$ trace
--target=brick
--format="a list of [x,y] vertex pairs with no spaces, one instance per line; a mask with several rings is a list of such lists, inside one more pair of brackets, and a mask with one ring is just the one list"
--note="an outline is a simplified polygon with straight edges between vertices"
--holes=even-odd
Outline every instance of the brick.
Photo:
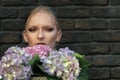
[[118,19],[120,17],[120,13],[119,15],[120,11],[120,8],[118,7],[116,7],[116,15]]
[[120,31],[110,31],[112,32],[111,37],[112,41],[120,41]]
[[110,19],[108,23],[109,30],[110,29],[114,30],[112,29],[116,30],[119,30],[120,28],[119,24],[120,26],[120,20],[118,19]]
[[0,43],[19,43],[20,41],[20,34],[16,32],[0,32],[0,36],[2,36],[1,40],[0,38]]
[[109,79],[112,80],[120,80],[118,79]]
[[107,42],[112,41],[120,41],[120,36],[119,38],[120,34],[120,31],[108,31],[110,32],[106,31],[97,31],[93,33],[93,37],[94,41],[103,42],[109,41]]
[[31,11],[34,7],[23,7],[19,9],[19,14],[20,18],[25,19],[27,18]]
[[5,7],[7,8],[3,7],[0,7],[0,18],[16,18],[18,15],[18,10],[15,8],[9,8]]
[[71,48],[77,52],[79,52],[81,54],[85,55],[89,55],[90,46],[92,46],[90,44],[86,43],[82,44],[74,44],[74,47],[72,43],[71,45]]
[[109,0],[73,0],[74,5],[75,4],[84,5],[107,5],[108,1]]
[[63,5],[68,5],[72,4],[72,0],[56,0],[52,1],[48,0],[38,0],[38,4],[41,5],[46,5],[53,6],[57,6],[60,5],[58,6]]
[[60,19],[58,20],[60,28],[64,30],[69,29],[74,29],[75,27],[74,28],[75,24],[74,20],[70,19]]
[[92,56],[85,56],[85,58],[91,65],[92,63]]
[[93,8],[92,11],[92,16],[102,18],[106,18],[117,17],[116,14],[116,8],[108,7],[95,7],[97,8]]
[[110,52],[110,45],[105,43],[91,43],[88,48],[87,51],[92,54],[106,54]]
[[69,47],[70,49],[75,51],[76,52],[80,53],[81,54],[88,54],[88,53],[90,46],[90,45],[85,43],[81,44],[76,44],[70,43],[72,44],[68,43],[70,44],[57,44],[56,48],[58,49],[61,48]]
[[14,6],[27,5],[35,5],[37,0],[1,0],[1,4],[4,5],[10,6]]
[[88,55],[93,54],[106,54],[110,52],[110,50],[109,52],[110,48],[109,44],[99,43],[85,43],[79,44],[81,43],[74,44],[76,43],[72,44],[74,43],[71,43],[67,44],[59,44],[58,43],[57,48],[66,47],[67,45],[70,49],[75,50],[75,51],[80,53],[83,54],[90,54]]
[[119,37],[120,33],[119,31],[113,31],[109,32],[105,31],[107,32],[103,31],[97,31],[93,33],[93,40],[96,41],[100,42],[111,41],[119,41],[120,39]]
[[111,68],[111,77],[114,78],[120,78],[120,67],[113,67],[115,68]]
[[90,32],[85,32],[75,31],[71,32],[73,31],[64,31],[63,34],[61,43],[62,42],[66,43],[73,42],[90,42],[92,40],[92,36]]
[[75,18],[82,17],[90,17],[91,13],[89,8],[85,8],[75,7],[60,7],[58,8],[57,9],[57,16],[60,17],[66,18],[71,17],[69,18],[77,17]]
[[1,19],[0,21],[0,32],[1,30]]
[[[38,6],[32,6],[34,7],[30,6],[32,7],[21,7],[19,10],[19,14],[20,18],[26,19],[29,15],[32,10]],[[48,7],[52,10],[53,14],[57,15],[56,14],[56,10],[55,7]]]
[[3,31],[22,31],[24,28],[24,24],[25,24],[23,20],[2,20],[1,22],[1,26]]
[[109,0],[111,5],[120,5],[120,1],[118,0]]
[[119,66],[120,65],[120,61],[119,58],[120,60],[120,55],[97,55],[93,56],[93,65],[96,66]]
[[100,68],[102,67],[98,68],[92,67],[94,68],[90,68],[89,71],[89,78],[93,80],[94,79],[98,80],[99,79],[103,79],[101,80],[106,79],[110,77],[110,73],[109,68],[105,67]]
[[120,53],[120,48],[119,50],[120,44],[120,43],[114,43],[112,44],[111,45],[111,53],[118,54]]
[[96,41],[103,42],[107,41],[111,41],[111,36],[112,36],[111,32],[103,31],[97,31],[93,33],[93,40]]
[[96,29],[95,30],[97,29],[99,30],[103,29],[107,29],[107,21],[103,19],[79,19],[77,20],[76,20],[75,24],[75,28],[78,29],[89,29],[87,30],[91,29],[90,30]]

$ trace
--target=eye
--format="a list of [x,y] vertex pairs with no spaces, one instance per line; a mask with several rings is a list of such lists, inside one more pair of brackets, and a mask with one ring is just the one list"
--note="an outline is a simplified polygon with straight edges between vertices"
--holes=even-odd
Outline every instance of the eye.
[[45,31],[50,32],[51,32],[55,29],[51,27],[47,27],[46,26]]
[[30,32],[34,32],[37,31],[37,28],[35,27],[32,27],[28,28],[29,33]]
[[54,30],[53,28],[48,28],[45,30],[50,32]]

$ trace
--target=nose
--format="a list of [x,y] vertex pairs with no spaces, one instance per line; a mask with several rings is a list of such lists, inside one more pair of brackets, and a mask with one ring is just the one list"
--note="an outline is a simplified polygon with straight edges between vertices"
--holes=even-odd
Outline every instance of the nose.
[[44,32],[41,30],[39,30],[38,34],[38,38],[39,40],[43,40],[44,38]]

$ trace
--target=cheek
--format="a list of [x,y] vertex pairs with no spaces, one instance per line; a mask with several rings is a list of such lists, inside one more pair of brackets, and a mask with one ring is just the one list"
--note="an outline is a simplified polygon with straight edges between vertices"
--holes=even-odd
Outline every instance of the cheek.
[[51,35],[47,37],[47,41],[46,41],[48,45],[52,48],[54,48],[56,43],[56,35]]
[[32,45],[35,44],[36,38],[35,40],[35,35],[31,34],[28,34],[28,43]]
[[52,33],[47,34],[46,38],[47,36],[47,41],[48,39],[50,43],[52,43],[56,41],[56,35],[57,33],[56,32],[52,32]]

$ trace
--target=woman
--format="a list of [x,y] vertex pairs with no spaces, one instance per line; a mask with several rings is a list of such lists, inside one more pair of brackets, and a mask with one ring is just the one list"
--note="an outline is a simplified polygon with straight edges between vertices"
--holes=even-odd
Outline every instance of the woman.
[[25,29],[23,32],[23,36],[26,43],[27,42],[29,46],[33,46],[38,44],[42,44],[47,45],[52,48],[54,48],[56,42],[59,42],[61,38],[62,33],[57,21],[56,17],[55,16],[51,10],[47,7],[40,6],[36,8],[31,12],[31,13],[28,18],[26,22]]
[[[61,38],[62,35],[62,32],[58,24],[56,17],[55,16],[53,13],[48,7],[43,7],[43,6],[40,6],[34,9],[29,16],[26,22],[26,25],[25,25],[25,30],[23,31],[23,35],[25,42],[27,42],[29,46],[34,46],[34,45],[43,44],[43,45],[47,45],[53,49],[54,49],[56,42],[59,42]],[[70,65],[66,68],[64,64],[64,68],[66,69],[65,71],[68,70],[69,73],[67,73],[67,75],[65,74],[66,75],[64,79],[64,74],[62,78],[63,80],[80,80],[81,78],[85,80],[87,80],[87,74],[83,74],[86,73],[87,67],[89,66],[89,63],[86,62],[84,59],[84,57],[82,55],[77,54],[77,53],[73,54],[75,57],[72,56],[71,57],[69,56],[69,59],[67,59],[68,57],[66,57],[64,58],[62,57],[61,61],[63,59],[63,62],[65,60],[66,61],[66,59],[68,60],[71,60],[67,62],[70,62]],[[83,68],[83,71],[81,72],[81,75],[78,78],[79,72],[81,71],[81,68]],[[81,64],[81,67],[79,66],[79,62],[78,61],[81,61],[81,63],[83,63],[84,62],[84,64]],[[71,52],[70,50],[70,55],[75,52],[74,51]],[[67,50],[64,49],[65,51],[69,51],[66,47]],[[42,79],[40,78],[39,80],[45,80],[45,79]],[[77,60],[78,57],[79,60]],[[83,58],[80,60],[80,58]],[[69,74],[69,77],[67,75]],[[66,76],[69,78],[66,78]],[[77,79],[75,78],[78,77]],[[77,57],[76,59],[75,57]],[[61,67],[60,69],[62,69]],[[33,80],[35,80],[34,78]],[[84,61],[82,62],[82,61]],[[37,79],[38,80],[38,78]],[[64,53],[64,52],[63,52]],[[66,53],[66,52],[65,53]],[[69,55],[69,54],[68,54]],[[76,55],[75,54],[76,54]],[[60,59],[60,58],[59,58]],[[66,59],[65,59],[66,58]],[[59,61],[59,60],[58,60]],[[59,64],[59,63],[58,64]],[[68,64],[68,63],[67,63]],[[69,67],[69,68],[68,68]],[[36,68],[37,69],[37,68]],[[69,69],[69,70],[68,69]],[[70,71],[70,72],[69,71]],[[70,74],[69,73],[70,73]]]
[[[32,11],[28,18],[26,22],[25,29],[23,32],[23,36],[26,43],[27,42],[30,47],[32,46],[35,47],[33,51],[31,50],[33,53],[36,48],[35,46],[39,46],[39,44],[46,45],[54,49],[56,42],[59,42],[61,38],[62,34],[60,27],[59,28],[57,20],[56,18],[52,12],[48,7],[39,6]],[[57,79],[59,78],[65,80],[81,80],[81,78],[85,80],[87,80],[86,70],[89,65],[86,61],[85,61],[83,56],[78,54],[73,51],[69,50],[69,48],[62,48],[58,50],[60,51],[59,52],[55,51],[51,51],[49,55],[49,56],[42,58],[41,61],[43,66],[42,67],[43,68],[42,70],[49,74],[52,75],[56,74],[55,75],[56,77],[51,77],[52,78],[51,80],[55,79],[57,77]],[[42,76],[42,72],[39,68],[39,71],[37,67],[41,67],[39,66],[38,66],[39,62],[39,56],[31,57],[31,55],[28,55],[29,52],[22,51],[25,50],[29,47],[25,48],[21,48],[16,46],[10,48],[6,51],[6,55],[2,58],[2,61],[0,61],[0,65],[3,65],[2,67],[0,66],[0,74],[2,77],[3,78],[8,78],[7,80],[10,78],[10,80],[16,79],[17,78],[22,79],[31,77],[32,72],[31,71],[31,66],[27,65],[32,58],[32,62],[30,64],[34,65],[33,66],[32,69],[34,69],[33,72],[34,74],[34,71],[37,71],[37,73],[41,72],[41,78],[39,74],[39,78],[33,77],[32,80],[47,80],[47,78],[51,78],[49,77],[44,77],[44,73],[45,74],[43,71],[43,75]],[[82,63],[80,65],[79,67],[79,63]],[[81,74],[79,77],[79,73]],[[35,55],[37,53],[36,51]],[[22,65],[24,67],[21,67]],[[38,52],[38,47],[37,50]],[[38,60],[38,63],[35,62],[37,62]],[[36,65],[33,64],[38,64]],[[53,64],[55,65],[50,65]],[[12,67],[12,72],[11,70]],[[82,71],[80,70],[83,69]],[[24,74],[21,73],[23,72]],[[16,74],[19,73],[18,75]],[[41,65],[41,63],[39,64]],[[18,67],[19,65],[20,67]],[[47,49],[48,51],[48,48]],[[37,58],[37,61],[36,60]],[[84,62],[84,65],[83,63]],[[6,65],[8,66],[5,66]],[[9,70],[6,70],[7,69]],[[16,75],[18,76],[15,76]]]
[[[59,26],[56,18],[52,11],[47,7],[40,6],[38,7],[33,10],[32,11],[29,16],[26,22],[25,29],[23,32],[23,36],[26,43],[27,42],[29,46],[32,46],[40,44],[47,45],[53,49],[54,49],[56,42],[59,42],[61,38],[62,34],[61,30]],[[33,80],[41,78],[39,79],[42,80],[42,78],[41,77],[37,78],[39,77],[35,77],[31,79]],[[43,80],[45,80],[44,78]]]

